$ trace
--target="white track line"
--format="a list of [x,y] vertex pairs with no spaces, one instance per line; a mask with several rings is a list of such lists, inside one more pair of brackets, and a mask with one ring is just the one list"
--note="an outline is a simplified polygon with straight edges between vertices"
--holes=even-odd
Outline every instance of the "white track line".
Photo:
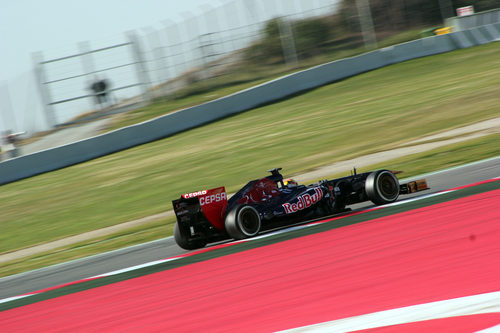
[[328,332],[349,332],[395,325],[445,318],[478,314],[495,313],[500,313],[500,291],[488,293],[434,302],[416,305],[383,311],[316,324],[283,331],[288,333],[311,332],[317,333]]
[[500,331],[500,324],[480,331],[475,332],[477,333],[499,333]]

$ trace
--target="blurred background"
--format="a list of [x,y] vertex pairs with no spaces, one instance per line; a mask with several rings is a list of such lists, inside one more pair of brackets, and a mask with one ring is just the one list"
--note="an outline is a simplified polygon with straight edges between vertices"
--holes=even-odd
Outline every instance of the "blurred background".
[[[272,74],[274,76],[340,58],[355,50],[359,53],[382,46],[381,42],[397,35],[400,41],[408,40],[434,34],[436,29],[446,27],[446,19],[456,16],[456,8],[472,5],[476,13],[500,7],[500,0],[456,1],[452,0],[233,0],[215,2],[191,1],[196,7],[189,12],[181,3],[176,10],[164,11],[159,2],[146,1],[143,6],[150,6],[149,10],[158,11],[159,21],[140,27],[130,27],[143,21],[130,20],[129,25],[116,25],[129,29],[110,38],[104,32],[91,40],[75,41],[60,47],[44,48],[29,52],[29,64],[24,71],[11,72],[0,77],[0,132],[22,133],[24,138],[75,122],[136,109],[153,102],[166,102],[237,83],[261,80]],[[107,11],[109,31],[113,31],[111,26],[120,16],[120,7],[127,7],[130,2],[123,2],[113,10],[90,0],[85,6],[93,8],[94,12]],[[67,8],[59,1],[47,1],[46,6],[61,6],[51,9],[55,15],[75,14],[75,8]],[[73,25],[60,22],[52,22],[41,13],[38,19],[47,24],[54,24],[71,36]],[[15,4],[3,1],[3,15],[8,15]],[[16,38],[16,31],[11,31],[10,38],[22,44],[22,33]],[[38,29],[27,20],[18,24]],[[11,65],[4,62],[4,69]]]

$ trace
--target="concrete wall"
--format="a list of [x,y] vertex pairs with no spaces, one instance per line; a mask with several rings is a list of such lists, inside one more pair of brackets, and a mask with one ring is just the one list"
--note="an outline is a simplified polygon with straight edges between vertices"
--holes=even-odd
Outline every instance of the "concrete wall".
[[0,185],[65,167],[166,137],[183,131],[281,99],[293,94],[320,86],[365,72],[403,61],[483,44],[498,39],[500,32],[500,25],[488,25],[470,30],[454,32],[450,34],[429,37],[381,49],[353,57],[335,61],[321,65],[274,80],[222,98],[157,118],[153,120],[124,128],[85,140],[5,161],[0,163]]

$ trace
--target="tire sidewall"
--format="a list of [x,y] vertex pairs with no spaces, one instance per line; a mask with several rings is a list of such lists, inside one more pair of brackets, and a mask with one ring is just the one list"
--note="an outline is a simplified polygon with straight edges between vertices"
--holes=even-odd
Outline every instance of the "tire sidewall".
[[[399,196],[399,181],[393,173],[388,170],[378,170],[380,171],[373,172],[367,177],[365,185],[365,190],[367,194],[369,199],[374,203],[378,205],[387,204],[396,201]],[[393,181],[396,188],[396,195],[389,197],[382,193],[379,182],[381,177],[387,175],[391,177]]]
[[[240,230],[245,236],[246,237],[252,237],[256,235],[257,235],[260,230],[261,224],[260,216],[256,209],[254,207],[250,206],[244,206],[239,209],[237,216],[238,216],[237,221],[238,226]],[[254,214],[254,218],[258,219],[257,220],[257,227],[252,230],[246,230],[246,229],[242,224],[243,214],[250,214]]]
[[[227,215],[225,221],[225,227],[226,231],[231,238],[236,239],[243,239],[251,237],[257,235],[261,228],[261,221],[260,216],[258,212],[254,207],[247,205],[240,205],[242,206],[237,206],[231,209]],[[242,222],[242,218],[244,214],[254,214],[254,216],[257,220],[257,227],[252,231],[247,230],[243,227]]]

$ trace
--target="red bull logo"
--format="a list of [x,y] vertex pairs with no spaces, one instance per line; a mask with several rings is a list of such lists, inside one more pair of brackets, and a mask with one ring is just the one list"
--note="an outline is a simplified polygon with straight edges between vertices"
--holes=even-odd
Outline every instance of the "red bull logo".
[[296,212],[307,208],[321,200],[323,196],[322,190],[317,186],[314,190],[314,194],[305,193],[297,197],[297,202],[291,203],[286,203],[282,205],[285,210],[286,214],[291,214]]

